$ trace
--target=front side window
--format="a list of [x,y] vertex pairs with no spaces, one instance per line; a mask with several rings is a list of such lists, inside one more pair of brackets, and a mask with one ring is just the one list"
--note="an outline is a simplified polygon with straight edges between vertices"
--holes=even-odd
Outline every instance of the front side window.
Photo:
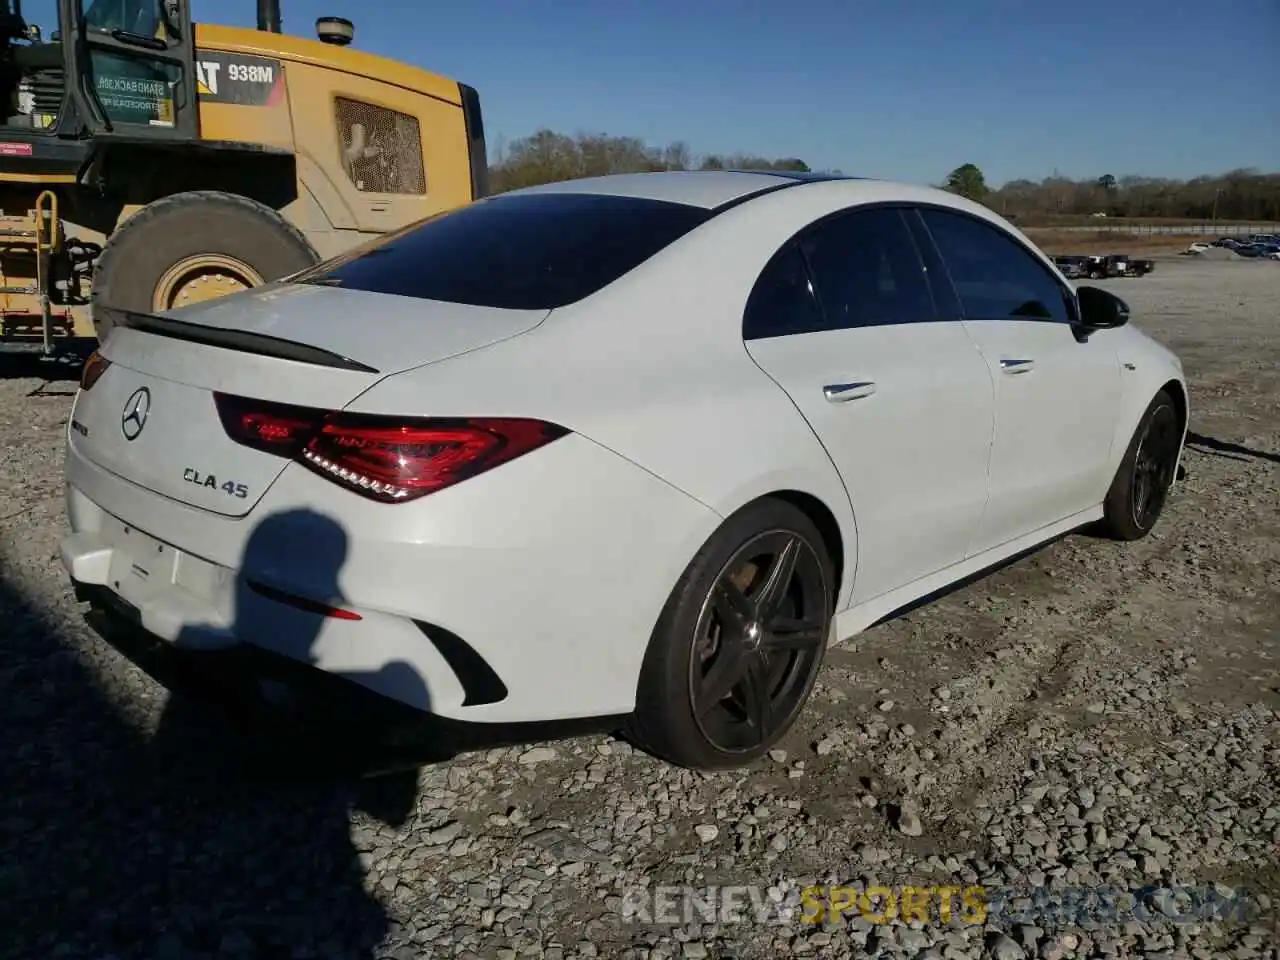
[[85,29],[109,34],[119,31],[141,37],[157,38],[163,19],[161,13],[161,0],[93,0],[84,10]]
[[[167,127],[175,126],[175,93],[183,78],[182,68],[176,64],[158,61],[147,56],[143,48],[132,54],[118,49],[107,50],[92,46],[89,51],[90,70],[98,99],[111,122]],[[127,34],[137,38],[166,41],[169,35],[162,9],[162,0],[94,0],[83,7],[85,31],[107,35]]]
[[964,214],[927,207],[920,212],[940,252],[967,318],[974,320],[1010,319],[1070,323],[1065,292],[1046,267],[1018,243],[995,227]]
[[900,212],[893,207],[851,212],[822,224],[805,236],[800,245],[813,277],[817,295],[830,328],[850,328],[933,321],[938,318],[916,246]]
[[357,251],[331,259],[294,277],[291,282],[320,284],[414,298],[509,309],[546,310],[569,305],[607,286],[707,220],[712,211],[684,204],[640,198],[570,193],[498,195],[425,220]]

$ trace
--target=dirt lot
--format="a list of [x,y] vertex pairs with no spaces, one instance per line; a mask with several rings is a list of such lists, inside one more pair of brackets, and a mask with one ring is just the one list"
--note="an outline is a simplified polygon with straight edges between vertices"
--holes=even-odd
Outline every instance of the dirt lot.
[[1194,242],[1210,240],[1215,238],[1192,234],[1130,234],[1100,231],[1096,232],[1029,228],[1024,232],[1037,246],[1050,255],[1090,255],[1123,254],[1136,257],[1181,253]]
[[[475,754],[375,785],[264,783],[232,759],[245,748],[214,714],[175,698],[105,645],[85,624],[54,555],[62,531],[61,446],[73,385],[23,377],[0,380],[0,434],[7,460],[0,482],[0,549],[5,656],[0,663],[0,830],[0,955],[18,957],[692,957],[1079,957],[1280,957],[1280,342],[1280,263],[1198,263],[1169,259],[1147,279],[1108,281],[1132,302],[1136,323],[1182,353],[1191,382],[1193,412],[1186,478],[1153,536],[1126,546],[1079,535],[832,650],[808,715],[779,753],[746,772],[704,778],[667,768],[605,736]],[[928,921],[873,923],[855,909],[825,926],[756,909],[752,895],[814,915],[798,888],[812,884],[985,886],[988,914],[929,910]],[[748,885],[713,918],[697,903],[687,919],[673,890],[663,911],[634,893],[640,885]],[[1099,888],[1146,892],[1132,911],[1123,897],[1108,913]],[[1242,914],[1217,921],[1204,911],[1239,894]],[[1200,909],[1171,895],[1186,886],[1199,895]]]

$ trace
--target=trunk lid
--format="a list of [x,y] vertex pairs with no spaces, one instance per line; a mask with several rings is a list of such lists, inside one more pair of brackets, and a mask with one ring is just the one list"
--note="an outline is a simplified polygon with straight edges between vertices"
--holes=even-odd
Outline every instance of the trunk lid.
[[226,433],[215,402],[215,392],[327,410],[341,410],[385,376],[482,347],[535,327],[548,312],[495,310],[319,287],[273,286],[233,295],[159,316],[117,313],[116,324],[100,351],[109,364],[90,389],[78,392],[71,414],[67,439],[74,452],[128,481],[180,502],[228,517],[249,513],[288,465],[287,459],[235,443]]
[[225,332],[257,335],[315,347],[388,375],[464,353],[521,334],[538,325],[550,313],[546,310],[517,310],[467,305],[319,285],[276,283],[187,307],[162,316]]

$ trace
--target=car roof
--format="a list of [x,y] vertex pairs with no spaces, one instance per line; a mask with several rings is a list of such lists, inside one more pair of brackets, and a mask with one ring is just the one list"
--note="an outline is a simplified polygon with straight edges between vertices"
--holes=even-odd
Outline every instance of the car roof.
[[717,211],[739,204],[758,196],[805,184],[841,186],[848,201],[853,203],[883,201],[929,202],[993,216],[987,208],[938,187],[847,175],[796,171],[716,170],[712,171],[662,171],[616,174],[565,180],[510,191],[501,196],[532,194],[571,194],[625,197],[677,203]]
[[673,202],[710,209],[741,201],[761,193],[805,182],[861,179],[842,175],[790,171],[711,170],[707,171],[663,171],[615,174],[560,181],[511,191],[512,194],[561,193],[608,195]]

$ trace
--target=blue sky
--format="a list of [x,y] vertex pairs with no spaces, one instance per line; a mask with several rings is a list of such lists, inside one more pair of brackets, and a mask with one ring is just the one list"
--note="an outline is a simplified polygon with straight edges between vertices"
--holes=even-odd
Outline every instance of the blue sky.
[[[316,15],[344,15],[356,23],[359,47],[435,70],[477,87],[485,112],[490,148],[542,128],[639,136],[654,145],[684,139],[696,153],[739,151],[768,156],[799,156],[814,167],[917,182],[937,182],[961,162],[976,162],[994,185],[1016,177],[1144,174],[1183,177],[1247,166],[1280,171],[1280,3],[1275,0],[815,0],[800,4],[746,0],[528,0],[282,0],[285,32],[310,35]],[[194,0],[196,18],[253,25],[253,0]]]

